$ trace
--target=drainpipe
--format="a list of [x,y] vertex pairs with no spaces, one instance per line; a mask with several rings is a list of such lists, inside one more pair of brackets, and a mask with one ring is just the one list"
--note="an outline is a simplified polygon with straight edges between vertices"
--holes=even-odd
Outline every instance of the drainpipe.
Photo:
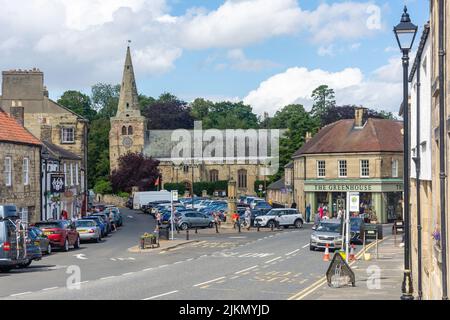
[[[420,66],[417,71],[417,86],[416,90],[417,94],[416,123],[416,155],[413,159],[415,163],[416,171],[416,175],[417,211],[417,230],[418,252],[418,300],[422,300],[423,293],[422,286],[422,236],[421,213],[421,205],[420,190],[421,182],[420,178],[421,166],[420,138],[420,127],[421,123],[420,118],[421,88],[421,71]],[[421,61],[422,56],[421,55],[418,57],[418,61]]]
[[442,300],[448,300],[447,285],[447,245],[446,210],[446,201],[445,197],[446,191],[445,150],[445,88],[444,69],[445,61],[444,32],[445,34],[444,26],[445,0],[440,0],[439,3],[439,116],[440,120],[439,123],[440,139],[439,143],[440,163],[440,196],[441,230],[442,263]]

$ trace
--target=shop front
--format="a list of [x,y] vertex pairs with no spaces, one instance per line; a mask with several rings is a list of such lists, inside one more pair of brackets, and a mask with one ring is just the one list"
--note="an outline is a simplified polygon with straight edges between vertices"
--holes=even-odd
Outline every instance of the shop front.
[[346,200],[347,192],[360,192],[360,207],[359,214],[364,214],[368,217],[376,218],[379,223],[385,223],[394,221],[402,216],[402,208],[401,204],[403,189],[403,184],[401,179],[365,179],[363,180],[306,180],[304,189],[306,202],[306,205],[310,204],[313,215],[318,212],[320,206],[326,208],[330,217],[336,217],[340,209],[346,210]]

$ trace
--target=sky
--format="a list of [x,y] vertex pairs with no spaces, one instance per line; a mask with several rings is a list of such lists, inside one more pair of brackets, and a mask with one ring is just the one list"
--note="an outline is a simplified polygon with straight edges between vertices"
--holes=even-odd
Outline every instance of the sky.
[[131,49],[139,93],[155,97],[165,92],[169,92],[188,102],[200,97],[216,101],[242,101],[252,106],[257,114],[273,114],[286,104],[301,103],[309,110],[312,104],[311,93],[318,85],[327,84],[336,91],[336,103],[357,105],[398,113],[402,88],[401,58],[392,30],[393,26],[399,22],[404,4],[408,6],[412,21],[422,29],[429,18],[429,0],[320,1],[316,0],[14,0],[0,0],[0,70],[40,68],[43,72],[51,98],[56,99],[66,90],[78,90],[90,95],[90,87],[99,82],[116,84],[121,81],[127,43],[131,39]]

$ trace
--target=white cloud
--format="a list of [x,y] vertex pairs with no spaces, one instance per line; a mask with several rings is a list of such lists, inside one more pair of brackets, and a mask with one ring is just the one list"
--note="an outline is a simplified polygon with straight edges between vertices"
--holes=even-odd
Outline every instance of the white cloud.
[[255,60],[247,58],[247,57],[242,49],[233,49],[229,50],[227,56],[230,61],[232,68],[241,71],[259,71],[265,69],[272,68],[277,66],[277,64],[267,60],[253,59]]
[[[397,75],[395,75],[395,65],[394,60],[390,60],[389,65],[380,68],[375,71],[371,77],[366,77],[359,68],[348,68],[338,72],[330,72],[318,69],[312,70],[297,67],[289,69],[282,73],[273,76],[261,83],[257,89],[250,92],[244,99],[245,103],[251,105],[258,114],[262,114],[266,112],[273,114],[280,108],[290,104],[299,103],[304,105],[309,108],[312,106],[311,92],[320,85],[326,84],[335,90],[337,104],[342,105],[348,104],[355,105],[361,105],[372,108],[387,110],[394,112],[398,112],[401,96],[402,87]],[[387,71],[392,68],[392,73]]]
[[330,44],[332,45],[324,46],[320,46],[318,50],[318,55],[321,56],[334,56],[334,45]]

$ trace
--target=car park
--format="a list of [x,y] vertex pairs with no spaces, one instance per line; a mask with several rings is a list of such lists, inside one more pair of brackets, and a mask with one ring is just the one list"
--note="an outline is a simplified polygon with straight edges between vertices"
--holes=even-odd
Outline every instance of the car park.
[[96,222],[92,220],[76,220],[75,223],[76,229],[79,234],[81,242],[82,241],[94,241],[98,243],[101,241],[101,230],[99,226],[97,226]]
[[34,227],[29,227],[28,232],[29,237],[35,245],[40,247],[42,253],[47,253],[45,254],[49,255],[52,253],[52,247],[50,241],[47,236],[45,236],[43,232],[38,228]]
[[34,226],[40,229],[44,234],[49,239],[52,246],[59,248],[67,252],[72,245],[77,250],[80,246],[80,238],[79,234],[76,230],[74,223],[68,220],[54,220],[52,221],[45,221],[36,223]]
[[329,219],[320,221],[315,231],[311,234],[310,241],[310,250],[313,251],[317,249],[324,249],[328,246],[330,250],[342,249],[343,240],[342,233],[342,224],[341,220],[335,219]]
[[304,223],[304,219],[302,214],[296,209],[273,209],[264,215],[259,216],[255,218],[255,223],[261,227],[266,227],[271,228],[275,227],[280,226],[287,228],[293,226],[296,228],[302,228]]

